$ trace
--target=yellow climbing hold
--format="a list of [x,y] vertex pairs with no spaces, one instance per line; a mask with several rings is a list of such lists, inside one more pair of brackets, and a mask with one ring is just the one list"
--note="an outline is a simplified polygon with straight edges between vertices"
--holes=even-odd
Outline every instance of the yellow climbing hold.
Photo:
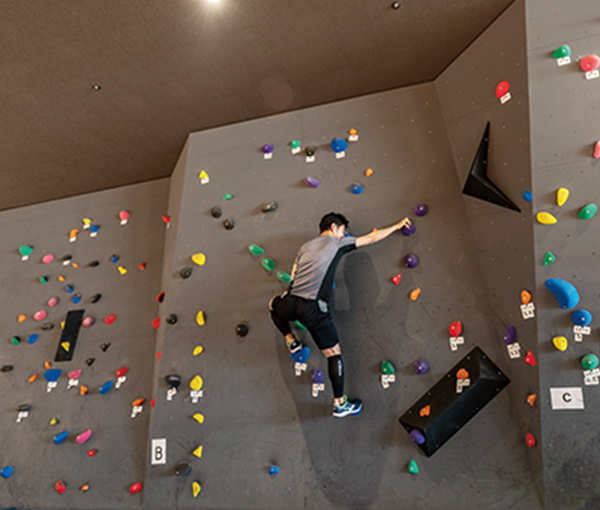
[[85,226],[89,227],[92,221],[90,218],[83,218],[83,220],[82,221]]
[[120,266],[119,265],[118,270],[121,275],[125,275],[123,274],[127,273],[127,269],[122,266]]
[[62,341],[61,346],[66,352],[69,352],[70,348],[70,342],[63,342]]
[[570,193],[568,189],[562,187],[557,190],[557,196],[556,198],[558,207],[559,206],[563,206],[566,202],[568,198]]
[[196,320],[196,321],[199,326],[203,326],[205,323],[205,319],[204,314],[202,310],[201,310],[197,313]]
[[60,324],[61,329],[64,329],[65,325],[65,322],[67,321],[62,321]]
[[207,172],[203,170],[203,171],[200,172],[198,176],[202,185],[206,184],[210,181],[209,176]]
[[196,346],[193,351],[193,355],[196,356],[202,353],[204,349],[203,348],[202,346]]
[[197,253],[193,255],[192,256],[192,261],[196,264],[200,266],[204,265],[206,261],[206,256],[202,253]]
[[191,380],[190,384],[190,388],[194,391],[200,391],[203,386],[203,382],[202,378],[198,375],[197,375]]
[[539,223],[546,225],[551,225],[557,223],[557,219],[551,214],[547,212],[541,212],[537,213],[536,217]]
[[194,419],[200,424],[202,424],[204,421],[204,415],[203,415],[200,413],[195,413],[193,416]]
[[58,423],[58,419],[56,417],[52,417],[49,421],[49,425],[53,426],[57,424]]
[[201,458],[203,450],[203,446],[201,445],[200,444],[193,452],[193,453],[196,457]]
[[196,498],[199,494],[201,491],[201,485],[196,481],[195,480],[192,484],[192,489],[193,497]]
[[568,345],[568,341],[566,337],[562,336],[557,336],[552,339],[553,344],[556,349],[562,352],[563,352],[567,349]]

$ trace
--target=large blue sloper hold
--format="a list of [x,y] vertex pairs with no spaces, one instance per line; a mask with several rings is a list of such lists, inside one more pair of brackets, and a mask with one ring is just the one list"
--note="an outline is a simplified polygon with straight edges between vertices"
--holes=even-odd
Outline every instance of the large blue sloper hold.
[[556,278],[551,278],[545,281],[546,288],[554,295],[557,300],[560,307],[564,309],[571,309],[578,305],[580,298],[577,289],[570,283],[564,280]]

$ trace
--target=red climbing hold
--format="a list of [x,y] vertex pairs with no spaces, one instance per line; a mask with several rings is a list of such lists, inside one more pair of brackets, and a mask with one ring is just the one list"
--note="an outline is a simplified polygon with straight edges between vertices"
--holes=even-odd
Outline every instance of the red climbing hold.
[[165,293],[166,292],[162,291],[157,295],[156,300],[159,303],[163,303],[164,299]]
[[532,366],[536,366],[537,364],[537,362],[531,350],[529,350],[525,358],[525,362],[531,365]]
[[120,378],[126,375],[129,369],[129,367],[121,367],[123,368],[119,368],[116,372],[116,376]]
[[155,406],[155,399],[151,399],[150,402],[151,407],[154,408]]
[[105,318],[104,321],[107,325],[111,325],[115,320],[116,318],[116,314],[112,313]]
[[392,281],[396,287],[399,283],[402,277],[402,273],[400,273],[392,277]]
[[498,99],[502,98],[510,89],[510,85],[508,81],[506,80],[499,82],[498,84],[495,93]]
[[527,433],[526,436],[526,441],[527,445],[531,448],[535,446],[536,444],[536,440],[532,433]]
[[459,321],[454,321],[449,327],[449,332],[451,337],[459,337],[462,332],[462,323]]
[[157,329],[159,328],[160,324],[160,317],[158,317],[153,320],[152,321],[152,326]]
[[593,156],[595,159],[599,159],[600,157],[600,141],[596,142],[596,143],[594,151]]
[[600,56],[592,54],[581,59],[579,63],[581,68],[584,72],[588,72],[596,70],[600,67]]
[[162,355],[162,351],[158,351],[157,354],[157,358],[160,362]]
[[137,483],[132,484],[129,489],[130,494],[135,494],[141,491],[142,489],[142,484],[141,482],[137,482]]
[[61,481],[60,480],[55,483],[55,490],[60,494],[64,494],[62,493],[66,492],[66,488],[65,484]]
[[88,457],[92,457],[97,453],[97,449],[89,449],[87,453]]
[[170,220],[171,220],[170,216],[165,215],[165,216],[162,217],[163,220],[167,226],[170,225]]
[[138,269],[143,271],[144,270],[146,269],[146,263],[144,262],[142,262],[138,265]]

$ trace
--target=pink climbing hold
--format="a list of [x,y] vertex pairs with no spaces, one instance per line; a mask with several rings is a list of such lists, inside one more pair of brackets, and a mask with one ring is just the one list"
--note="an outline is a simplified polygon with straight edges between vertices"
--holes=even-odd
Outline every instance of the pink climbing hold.
[[532,366],[536,366],[537,364],[537,362],[532,351],[530,350],[529,350],[525,358],[525,362]]
[[82,324],[84,327],[88,327],[92,326],[95,322],[95,318],[91,316],[87,316],[89,317],[84,318],[82,322]]
[[115,316],[117,315],[113,313],[106,316],[104,320],[105,324],[110,325],[114,322],[117,316]]
[[40,310],[36,312],[35,312],[33,316],[34,320],[39,321],[41,321],[45,319],[47,315],[47,312],[44,310]]
[[122,224],[126,223],[128,220],[130,216],[130,212],[126,210],[122,210],[119,214],[119,219],[120,219]]
[[588,72],[597,70],[600,66],[600,56],[593,54],[591,54],[581,59],[579,63],[581,68],[584,72]]
[[599,159],[600,157],[600,139],[595,145],[593,156],[595,159]]
[[50,263],[54,260],[54,256],[51,254],[47,254],[42,258],[42,262],[45,264],[49,264]]
[[135,494],[141,491],[142,489],[142,483],[140,482],[136,482],[130,486],[129,491],[130,494]]
[[76,442],[81,445],[85,443],[90,438],[92,434],[92,430],[91,429],[87,429],[87,430],[83,432],[76,437]]
[[82,372],[81,368],[77,370],[73,370],[68,372],[68,374],[67,374],[70,380],[77,380],[80,376]]
[[47,303],[49,307],[54,307],[58,304],[59,300],[58,297],[53,297],[49,299]]
[[509,92],[510,88],[510,86],[509,81],[505,80],[498,83],[495,93],[498,99],[502,98],[505,94]]

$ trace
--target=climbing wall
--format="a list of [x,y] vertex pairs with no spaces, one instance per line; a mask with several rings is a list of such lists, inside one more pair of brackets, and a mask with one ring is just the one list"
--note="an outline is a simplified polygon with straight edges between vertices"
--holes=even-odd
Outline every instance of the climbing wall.
[[[598,204],[598,160],[593,156],[598,137],[596,111],[600,90],[600,78],[586,79],[583,57],[600,53],[600,30],[597,17],[597,3],[589,1],[579,2],[576,11],[563,2],[541,2],[532,0],[527,3],[527,18],[531,127],[535,135],[532,140],[532,173],[533,213],[548,212],[556,218],[557,223],[550,225],[541,224],[534,219],[536,281],[539,295],[538,348],[540,355],[540,386],[543,430],[545,499],[547,509],[581,508],[596,508],[600,506],[600,460],[598,450],[597,404],[600,396],[598,382],[593,375],[586,383],[581,362],[585,354],[599,355],[597,321],[600,286],[597,274],[598,258],[600,254],[598,217],[579,219],[580,212],[589,204]],[[549,278],[561,279],[576,287],[580,302],[571,309],[561,309],[553,295],[543,285]],[[577,341],[571,314],[576,310],[588,310],[592,317],[589,332]],[[551,55],[564,44],[570,47],[569,62],[560,61]],[[557,204],[557,191],[560,187],[570,190],[569,198],[562,207]],[[562,353],[553,344],[554,337],[564,337],[569,345]],[[551,388],[558,392],[557,402],[567,408],[554,410],[550,395]],[[542,263],[548,251],[557,259],[546,267]],[[580,406],[574,392],[582,392],[583,410]],[[569,51],[559,52],[555,57],[564,57]]]
[[[2,281],[2,340],[0,344],[0,389],[2,400],[0,468],[0,507],[59,509],[125,509],[141,507],[141,494],[129,495],[130,485],[143,481],[153,375],[155,332],[150,323],[158,308],[155,298],[160,287],[165,226],[161,218],[167,207],[169,179],[146,183],[4,212],[0,214]],[[66,346],[61,338],[61,324],[72,310],[83,310],[84,322],[75,341]],[[72,361],[54,362],[58,351],[72,355]],[[51,384],[45,379],[59,369],[60,378]],[[133,401],[146,398],[134,415]],[[125,210],[131,214],[123,226],[119,215],[126,217]],[[25,253],[34,248],[25,261],[19,252]]]

